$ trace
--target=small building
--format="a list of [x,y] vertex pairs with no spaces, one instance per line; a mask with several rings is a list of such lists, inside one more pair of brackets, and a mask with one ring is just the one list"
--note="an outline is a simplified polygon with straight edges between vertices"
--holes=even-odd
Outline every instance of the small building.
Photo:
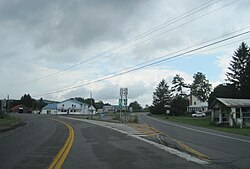
[[57,114],[57,103],[53,103],[49,104],[42,108],[41,114]]
[[18,105],[17,105],[11,108],[10,111],[10,112],[15,113],[31,113],[32,111],[28,108],[25,106],[21,104],[20,104]]
[[96,110],[94,106],[92,104],[90,107],[89,105],[88,111],[89,109],[89,114],[94,114],[92,115],[96,114]]
[[208,110],[208,102],[204,101],[206,102],[200,100],[200,99],[193,95],[191,95],[188,97],[189,101],[189,106],[187,107],[187,111],[189,112],[198,111],[203,112],[207,112]]
[[211,122],[213,122],[217,124],[226,124],[230,126],[234,126],[245,127],[250,126],[250,99],[240,99],[222,98],[218,98],[211,104],[210,109],[211,107]]

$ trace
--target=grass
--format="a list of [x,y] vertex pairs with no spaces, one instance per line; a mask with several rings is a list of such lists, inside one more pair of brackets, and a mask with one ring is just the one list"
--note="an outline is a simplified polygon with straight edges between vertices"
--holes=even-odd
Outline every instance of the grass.
[[185,124],[207,128],[214,130],[221,131],[225,132],[230,133],[241,135],[248,136],[250,137],[250,128],[235,128],[223,126],[215,126],[210,123],[210,117],[200,118],[186,117],[179,116],[175,117],[169,116],[168,118],[164,115],[152,115],[152,117],[154,117],[162,119],[169,121]]
[[19,123],[20,121],[20,119],[16,117],[4,114],[0,114],[0,128],[5,128],[11,126],[12,126]]

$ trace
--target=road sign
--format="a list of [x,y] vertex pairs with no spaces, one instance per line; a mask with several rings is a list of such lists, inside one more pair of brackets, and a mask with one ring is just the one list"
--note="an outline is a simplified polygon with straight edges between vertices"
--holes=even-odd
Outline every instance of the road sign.
[[127,106],[127,99],[122,100],[124,101],[124,106]]
[[122,99],[119,99],[119,106],[121,109],[122,105]]
[[128,88],[123,88],[123,95],[126,96],[128,95]]

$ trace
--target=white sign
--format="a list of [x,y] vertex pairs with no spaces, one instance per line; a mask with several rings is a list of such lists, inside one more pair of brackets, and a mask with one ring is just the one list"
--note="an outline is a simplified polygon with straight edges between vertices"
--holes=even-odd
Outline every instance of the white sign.
[[124,88],[123,91],[123,95],[126,96],[128,95],[128,88]]

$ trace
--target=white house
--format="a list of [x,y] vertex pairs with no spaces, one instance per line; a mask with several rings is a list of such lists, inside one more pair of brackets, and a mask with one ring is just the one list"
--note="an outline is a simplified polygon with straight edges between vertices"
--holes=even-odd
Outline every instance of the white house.
[[246,126],[250,126],[250,99],[240,99],[222,98],[218,98],[211,104],[210,109],[211,107],[211,121],[217,124],[227,124],[230,126],[238,126],[242,127]]
[[89,114],[88,108],[89,106],[88,104],[80,102],[76,100],[66,100],[57,104],[57,114]]
[[53,104],[48,104],[48,105],[42,108],[41,114],[57,114],[57,103],[51,103]]
[[204,101],[206,102],[201,101],[200,99],[193,95],[191,95],[188,97],[189,101],[189,107],[188,105],[187,110],[188,112],[197,111],[205,112],[208,111],[208,102]]

